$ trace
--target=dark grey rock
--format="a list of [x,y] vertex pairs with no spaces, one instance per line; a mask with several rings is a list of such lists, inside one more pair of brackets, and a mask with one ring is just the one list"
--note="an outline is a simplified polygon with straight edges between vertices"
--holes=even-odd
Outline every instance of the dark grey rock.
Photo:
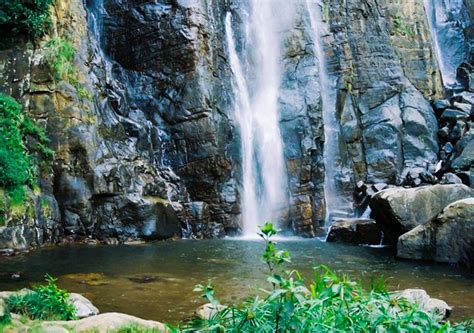
[[355,244],[377,245],[381,243],[381,230],[378,224],[373,219],[345,219],[335,220],[330,227],[327,239],[328,242],[341,242]]
[[473,105],[471,104],[455,102],[453,103],[453,107],[464,112],[469,115],[470,115],[472,111]]
[[474,196],[474,190],[464,185],[430,185],[412,189],[398,188],[387,189],[378,193],[371,199],[370,204],[372,211],[371,217],[375,219],[381,226],[386,240],[388,244],[395,244],[399,236],[413,229],[419,225],[423,225],[435,217],[447,206],[455,201],[467,198]]
[[401,236],[398,241],[397,248],[397,256],[401,258],[414,259],[433,260],[439,262],[474,266],[474,198],[465,199],[457,201],[447,206],[442,213],[427,224],[421,225]]
[[462,180],[456,175],[452,173],[445,173],[440,181],[440,184],[463,184]]
[[439,99],[441,100],[436,100],[433,104],[434,109],[436,110],[438,114],[440,114],[446,109],[451,107],[451,104],[449,100],[443,99]]
[[441,118],[442,120],[454,123],[459,120],[462,120],[466,121],[469,117],[469,113],[464,112],[464,111],[452,109],[447,109],[442,113]]
[[451,154],[454,150],[454,146],[449,142],[447,143],[443,146],[443,151],[447,153],[447,154]]

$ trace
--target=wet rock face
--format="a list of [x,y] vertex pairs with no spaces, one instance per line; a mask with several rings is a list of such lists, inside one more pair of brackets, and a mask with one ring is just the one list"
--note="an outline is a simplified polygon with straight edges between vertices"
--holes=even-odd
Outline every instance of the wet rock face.
[[[422,74],[432,82],[429,88],[413,78],[428,70],[424,65],[435,62],[431,54],[425,51],[431,48],[426,44],[422,44],[423,51],[408,48],[415,41],[424,37],[415,35],[405,35],[395,28],[398,15],[408,8],[412,8],[412,18],[408,18],[406,24],[423,26],[422,35],[428,36],[422,6],[416,2],[409,4],[384,1],[351,1],[345,9],[336,1],[330,1],[331,29],[335,37],[336,69],[340,73],[338,114],[344,139],[343,147],[347,152],[349,166],[356,182],[401,184],[412,168],[433,169],[437,159],[438,145],[433,129],[437,129],[437,122],[433,110],[417,87],[428,94],[435,94],[440,90],[439,76]],[[401,57],[413,51],[420,53],[423,61],[401,62]]]
[[[210,220],[219,222],[229,229],[236,229],[239,210],[235,188],[236,184],[230,177],[238,157],[230,154],[235,148],[233,128],[229,120],[231,94],[229,72],[224,50],[223,5],[207,5],[201,1],[185,2],[160,1],[156,2],[106,1],[104,5],[105,13],[102,17],[103,29],[101,36],[105,51],[113,63],[115,80],[119,81],[110,94],[118,94],[120,103],[119,110],[113,110],[135,122],[139,132],[147,128],[144,135],[155,135],[159,145],[137,149],[161,154],[162,161],[151,161],[159,167],[170,166],[183,181],[192,200],[206,202],[209,206]],[[129,114],[131,110],[142,115],[138,122]]]
[[401,258],[412,259],[435,260],[433,261],[455,264],[460,264],[473,267],[474,263],[474,198],[469,198],[463,200],[457,201],[446,207],[441,214],[426,224],[417,227],[401,236],[398,241],[397,248],[397,256]]

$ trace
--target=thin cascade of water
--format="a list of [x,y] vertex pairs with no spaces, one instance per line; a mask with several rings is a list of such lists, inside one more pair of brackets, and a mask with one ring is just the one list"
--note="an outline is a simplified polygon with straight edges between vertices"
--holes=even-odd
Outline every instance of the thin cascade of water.
[[[239,57],[232,25],[232,13],[227,13],[225,27],[230,63],[234,79],[234,116],[240,132],[241,146],[242,180],[242,211],[243,235],[254,235],[259,225],[268,220],[278,221],[282,210],[288,205],[286,169],[283,154],[283,146],[279,124],[279,117],[278,99],[281,80],[280,56],[281,49],[278,31],[279,27],[278,17],[271,11],[275,4],[270,1],[251,0],[251,8],[244,27],[246,42],[249,47],[241,52],[242,61]],[[248,64],[249,68],[245,69],[243,64]]]
[[471,24],[467,14],[464,13],[466,10],[463,0],[424,0],[424,6],[427,17],[440,70],[444,85],[450,87],[455,86],[457,82],[456,75],[456,71],[458,67],[467,57],[468,43],[464,37],[463,30],[467,25]]
[[314,47],[314,52],[317,58],[319,71],[320,89],[325,140],[323,153],[325,169],[324,192],[326,204],[326,209],[325,228],[328,230],[335,216],[346,216],[352,208],[346,206],[339,192],[337,183],[338,171],[338,159],[340,159],[339,137],[340,133],[340,127],[336,118],[336,77],[329,73],[322,37],[325,30],[327,30],[322,15],[323,8],[321,3],[313,0],[306,0],[306,5],[309,17],[311,29],[311,35]]

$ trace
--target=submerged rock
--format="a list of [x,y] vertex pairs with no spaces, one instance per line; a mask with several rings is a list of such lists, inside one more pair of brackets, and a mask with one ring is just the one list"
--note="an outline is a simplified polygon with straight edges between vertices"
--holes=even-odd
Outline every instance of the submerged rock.
[[387,189],[376,194],[370,201],[370,207],[372,211],[371,217],[375,219],[381,226],[388,244],[396,244],[398,237],[420,225],[425,224],[435,217],[448,205],[456,201],[474,196],[474,190],[464,185],[456,184],[451,185],[433,185],[407,189],[398,187]]
[[342,242],[356,244],[363,244],[376,245],[381,243],[381,230],[379,225],[373,220],[360,218],[362,219],[346,219],[336,220],[331,226],[327,238],[327,242]]
[[404,234],[398,239],[397,248],[397,257],[407,259],[414,259],[431,260],[445,263],[460,264],[468,266],[474,266],[474,197],[467,199],[456,201],[445,208],[442,213],[428,223],[420,226]]

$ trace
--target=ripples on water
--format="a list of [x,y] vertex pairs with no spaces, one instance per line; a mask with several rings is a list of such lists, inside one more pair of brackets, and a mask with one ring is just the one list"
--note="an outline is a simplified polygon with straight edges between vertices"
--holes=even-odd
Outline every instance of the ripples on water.
[[[218,295],[223,302],[235,302],[250,294],[254,294],[259,287],[265,287],[264,276],[264,266],[260,261],[260,256],[264,249],[264,243],[255,239],[224,239],[226,240],[183,241],[167,241],[143,245],[103,246],[72,246],[39,250],[26,255],[0,259],[0,290],[13,290],[29,286],[42,281],[46,272],[58,277],[60,286],[74,292],[82,293],[96,304],[102,312],[118,311],[150,319],[174,323],[191,315],[195,308],[204,302],[192,290],[194,285],[212,280]],[[424,288],[433,297],[444,299],[454,308],[453,319],[474,318],[474,274],[449,266],[395,260],[391,249],[348,246],[311,239],[279,239],[279,247],[290,251],[292,258],[291,268],[299,269],[306,277],[311,277],[312,267],[325,263],[337,271],[368,281],[370,276],[384,276],[388,281],[390,289],[413,288]],[[10,280],[11,273],[21,272],[20,280]]]

